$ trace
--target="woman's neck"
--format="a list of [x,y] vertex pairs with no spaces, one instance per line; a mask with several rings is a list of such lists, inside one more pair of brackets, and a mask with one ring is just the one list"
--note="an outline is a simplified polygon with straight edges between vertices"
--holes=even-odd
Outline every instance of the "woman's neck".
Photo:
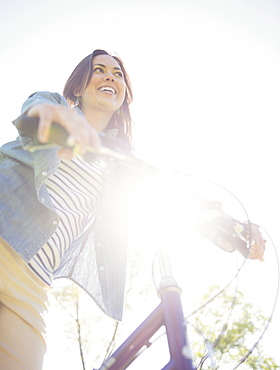
[[109,123],[112,116],[112,112],[96,111],[97,110],[92,111],[92,110],[86,107],[82,107],[82,110],[87,120],[90,124],[93,127],[99,132],[104,131],[107,127]]

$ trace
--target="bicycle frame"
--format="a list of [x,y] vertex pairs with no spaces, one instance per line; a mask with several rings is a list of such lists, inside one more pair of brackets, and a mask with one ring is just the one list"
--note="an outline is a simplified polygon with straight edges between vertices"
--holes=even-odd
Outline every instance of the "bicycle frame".
[[162,326],[165,325],[170,357],[170,361],[161,370],[194,370],[190,348],[187,336],[187,329],[181,302],[181,290],[172,275],[170,262],[167,250],[164,248],[160,248],[159,253],[159,258],[161,274],[161,282],[158,291],[161,301],[157,307],[120,346],[103,364],[99,370],[122,370],[127,368],[141,353],[142,347],[149,347],[151,344],[149,340]]
[[[154,334],[164,325],[166,329],[166,333],[170,355],[170,361],[166,364],[162,370],[194,370],[192,363],[192,358],[187,336],[187,330],[180,299],[181,291],[172,274],[169,258],[167,251],[161,248],[159,254],[159,258],[162,278],[158,292],[162,302],[159,305],[112,355],[103,364],[99,370],[120,370],[125,369],[139,356],[141,348],[152,345],[149,341]],[[249,220],[243,224],[223,213],[223,221],[226,224],[220,228],[222,239],[226,239],[232,246],[232,250],[225,249],[222,243],[211,239],[218,247],[230,252],[233,250],[238,250],[246,258],[262,260],[265,247],[265,241],[261,236],[258,225],[252,224]],[[122,142],[100,134],[104,144],[96,153],[95,149],[88,147],[86,155],[87,160],[95,160],[97,154],[106,156],[130,165],[136,165],[145,168],[152,173],[163,175],[159,170],[141,160],[135,158],[122,149]],[[37,117],[21,116],[13,122],[20,134],[30,137],[30,142],[26,144],[25,149],[32,151],[38,146],[41,147],[41,143],[37,140],[37,132],[39,120]],[[56,130],[50,132],[49,143],[53,143],[66,148],[75,149],[75,144],[67,131],[59,124],[53,122],[53,127],[56,126]],[[248,255],[249,251],[248,246],[254,245],[255,241],[250,237],[256,233],[256,238],[260,240],[256,245],[258,249]],[[208,208],[208,203],[201,198],[196,196],[196,200],[204,207]],[[208,238],[207,233],[202,232],[200,233]],[[219,208],[214,207],[213,210],[219,210]]]

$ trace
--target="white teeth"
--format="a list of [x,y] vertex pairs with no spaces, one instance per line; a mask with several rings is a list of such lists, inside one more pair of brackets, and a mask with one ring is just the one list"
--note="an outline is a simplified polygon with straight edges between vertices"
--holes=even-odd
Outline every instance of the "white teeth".
[[108,86],[103,86],[105,87],[102,87],[98,90],[103,91],[108,91],[113,93],[114,95],[116,92],[113,88]]

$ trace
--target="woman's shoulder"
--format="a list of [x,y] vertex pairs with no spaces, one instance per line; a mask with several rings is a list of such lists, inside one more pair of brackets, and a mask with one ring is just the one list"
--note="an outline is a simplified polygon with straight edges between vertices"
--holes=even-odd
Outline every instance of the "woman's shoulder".
[[22,106],[21,115],[25,114],[31,107],[32,106],[39,104],[52,104],[56,105],[57,104],[61,105],[68,106],[68,103],[66,99],[60,94],[55,92],[44,91],[40,91],[34,93],[29,96]]

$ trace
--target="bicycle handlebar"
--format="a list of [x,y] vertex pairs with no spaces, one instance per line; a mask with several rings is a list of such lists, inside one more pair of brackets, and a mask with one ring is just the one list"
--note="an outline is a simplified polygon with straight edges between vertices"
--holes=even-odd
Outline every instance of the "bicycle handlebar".
[[[251,227],[259,226],[252,224],[246,227],[240,222],[225,214],[221,210],[221,215],[218,219],[202,220],[202,225],[196,229],[198,232],[208,238],[219,247],[229,252],[237,249],[244,257],[248,257],[249,249],[245,240],[250,241],[251,237]],[[135,157],[124,149],[124,144],[120,139],[109,136],[103,133],[99,133],[102,143],[101,150],[95,150],[88,146],[87,153],[83,156],[86,161],[94,161],[97,155],[101,155],[106,156],[130,165],[136,166],[138,170],[141,169],[151,174],[162,177],[167,175],[155,167]],[[13,123],[21,135],[31,137],[30,150],[37,145],[44,145],[37,140],[37,132],[40,118],[23,115],[14,120]],[[59,124],[54,122],[50,131],[49,139],[49,143],[68,148],[74,149],[75,143],[73,139],[65,129]],[[209,227],[211,231],[214,226],[216,230],[218,239],[216,240],[208,236],[206,231]],[[264,252],[264,242],[260,252],[260,256],[250,257],[249,258],[261,260]],[[236,232],[235,227],[242,225],[242,232]],[[222,246],[224,241],[230,243],[230,248]],[[204,199],[202,203],[209,204]]]

